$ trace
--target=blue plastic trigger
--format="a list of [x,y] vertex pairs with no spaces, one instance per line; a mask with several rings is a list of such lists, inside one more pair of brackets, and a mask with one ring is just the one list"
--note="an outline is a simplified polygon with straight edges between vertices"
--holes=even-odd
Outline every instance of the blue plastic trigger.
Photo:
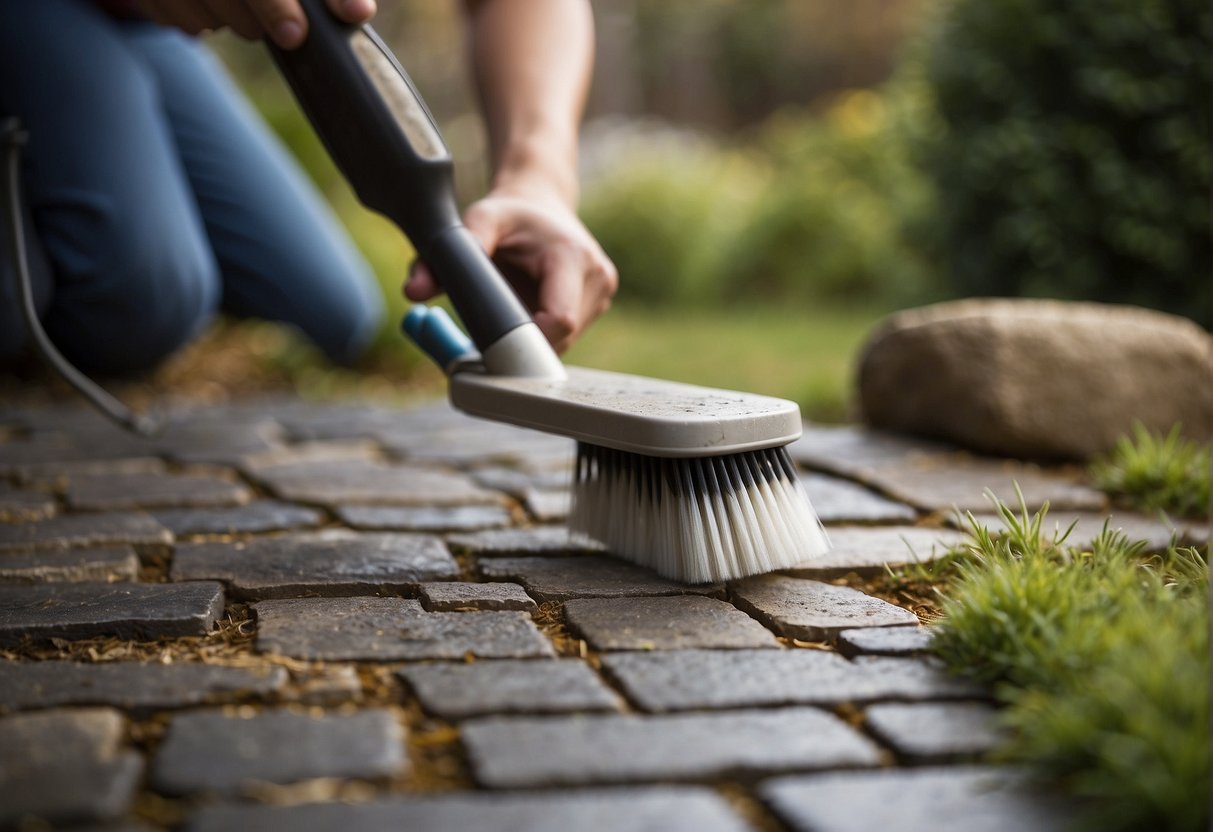
[[402,321],[402,327],[406,335],[412,340],[443,370],[447,371],[454,362],[475,352],[475,346],[465,333],[457,326],[444,309],[437,307],[432,308],[424,305],[416,305],[411,308]]

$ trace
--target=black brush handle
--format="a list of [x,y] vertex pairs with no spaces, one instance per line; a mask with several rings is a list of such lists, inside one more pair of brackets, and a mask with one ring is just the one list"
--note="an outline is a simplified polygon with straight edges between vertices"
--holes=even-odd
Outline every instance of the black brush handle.
[[307,40],[295,50],[282,50],[266,39],[273,58],[327,150],[364,205],[390,218],[407,236],[450,299],[477,347],[483,351],[509,331],[531,321],[530,315],[471,234],[462,225],[454,197],[452,160],[427,107],[399,62],[369,25],[351,25],[336,19],[322,0],[299,0],[309,21]]

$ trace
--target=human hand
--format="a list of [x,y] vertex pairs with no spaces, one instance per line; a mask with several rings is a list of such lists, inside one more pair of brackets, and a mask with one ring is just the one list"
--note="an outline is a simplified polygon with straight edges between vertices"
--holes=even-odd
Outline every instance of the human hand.
[[[243,38],[255,40],[268,35],[279,48],[292,49],[302,44],[306,38],[307,20],[297,0],[139,0],[144,11],[157,22],[176,27],[190,34],[195,34],[228,27]],[[328,6],[338,18],[348,23],[361,23],[370,19],[376,12],[376,0],[326,0]]]
[[[615,267],[569,206],[558,200],[541,200],[504,192],[494,192],[467,208],[463,222],[493,260],[532,314],[535,322],[558,353],[566,351],[592,321],[607,310],[619,283]],[[423,262],[416,261],[404,287],[405,296],[414,302],[426,301],[443,292]]]

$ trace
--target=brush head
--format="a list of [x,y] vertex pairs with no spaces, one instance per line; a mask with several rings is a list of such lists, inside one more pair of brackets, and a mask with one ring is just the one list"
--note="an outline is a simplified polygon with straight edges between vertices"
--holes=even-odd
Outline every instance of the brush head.
[[468,414],[570,437],[588,444],[642,455],[679,458],[716,456],[787,445],[801,435],[799,406],[786,400],[603,371],[568,367],[566,379],[506,377],[459,371],[450,377],[450,398],[453,405]]
[[690,583],[726,581],[800,565],[827,551],[830,544],[785,448],[772,448],[720,456],[671,459],[629,453],[579,442],[569,528],[604,543],[612,553],[652,569],[668,577]]

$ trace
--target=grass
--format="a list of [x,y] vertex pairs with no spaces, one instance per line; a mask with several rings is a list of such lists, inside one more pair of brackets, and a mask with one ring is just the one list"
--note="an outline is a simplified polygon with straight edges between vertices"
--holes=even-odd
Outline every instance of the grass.
[[1021,503],[1018,514],[992,497],[1005,528],[995,533],[971,518],[968,551],[951,562],[934,648],[952,670],[994,685],[1014,734],[1004,757],[1031,766],[1043,779],[1061,784],[1069,793],[1084,798],[1091,829],[1205,830],[1209,825],[1208,657],[1208,557],[1189,547],[1149,554],[1143,544],[1107,527],[1088,548],[1069,544],[1069,530],[1044,534],[1047,507],[1031,515]]
[[1184,517],[1207,518],[1210,507],[1210,446],[1185,439],[1181,436],[1181,425],[1175,425],[1166,436],[1149,431],[1138,421],[1133,427],[1132,435],[1120,438],[1111,453],[1093,464],[1090,473],[1096,486],[1115,498],[1140,510],[1169,512]]
[[593,325],[565,358],[572,364],[787,398],[800,403],[804,417],[821,421],[841,421],[847,417],[854,358],[867,335],[883,313],[878,309],[829,306],[755,306],[732,309],[663,307],[653,308],[619,305]]

